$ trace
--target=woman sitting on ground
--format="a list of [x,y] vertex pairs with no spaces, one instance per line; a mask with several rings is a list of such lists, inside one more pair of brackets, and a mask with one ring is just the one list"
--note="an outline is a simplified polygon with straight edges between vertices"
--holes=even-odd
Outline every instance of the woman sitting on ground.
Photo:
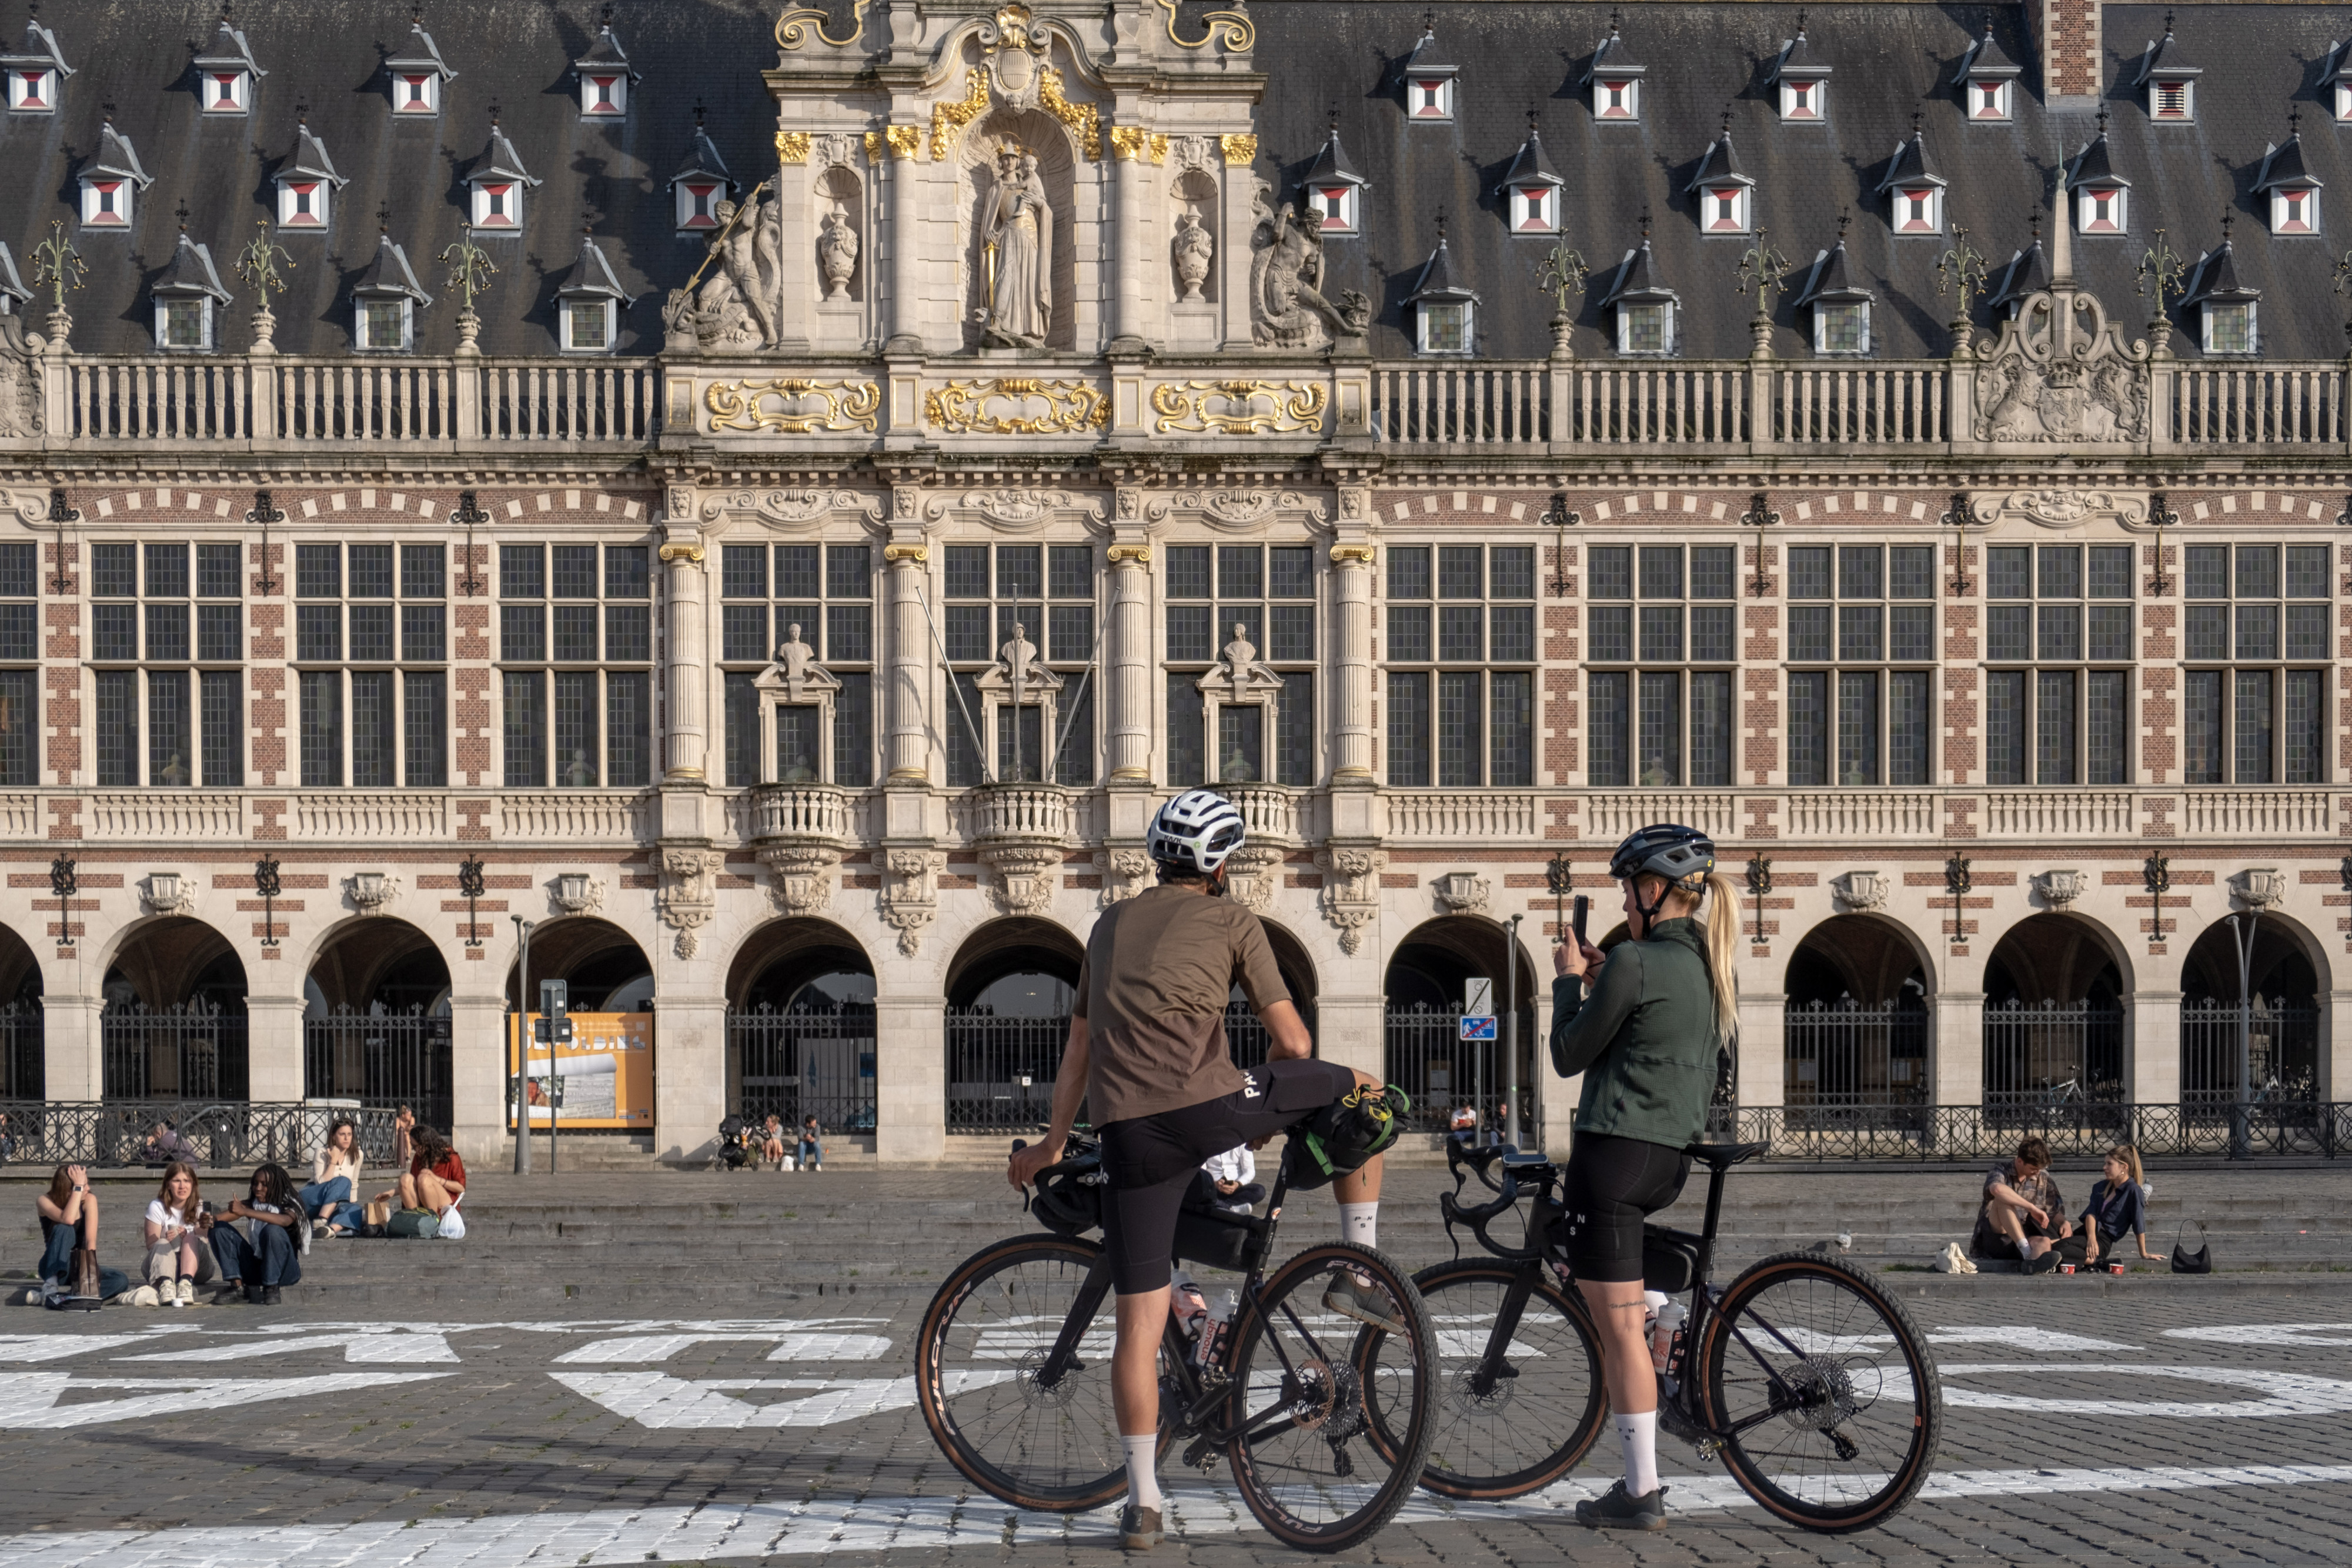
[[[300,1282],[300,1239],[296,1228],[306,1223],[291,1178],[281,1166],[268,1162],[254,1171],[247,1197],[233,1202],[226,1212],[204,1221],[226,1282],[242,1285],[244,1297],[248,1303],[279,1305],[281,1287]],[[234,1221],[249,1222],[250,1235],[239,1231]]]
[[147,1207],[143,1222],[145,1244],[144,1281],[157,1291],[158,1304],[183,1307],[194,1306],[195,1286],[209,1282],[215,1272],[214,1256],[205,1241],[198,1180],[194,1167],[182,1162],[169,1165],[156,1196]]
[[331,1126],[314,1160],[314,1182],[301,1188],[297,1197],[309,1218],[326,1227],[326,1235],[349,1235],[353,1227],[332,1223],[339,1209],[353,1203],[363,1159],[357,1142],[356,1127],[351,1120],[339,1118]]
[[2148,1247],[2146,1232],[2147,1189],[2140,1158],[2135,1146],[2124,1143],[2112,1147],[2105,1155],[2103,1179],[2094,1186],[2083,1216],[2084,1265],[2123,1262],[2120,1249],[2126,1231],[2134,1237],[2141,1260],[2158,1261]]
[[[74,1252],[84,1248],[95,1255],[99,1227],[99,1200],[89,1188],[88,1172],[79,1163],[58,1166],[49,1188],[36,1199],[45,1247],[38,1272],[44,1301],[48,1305],[62,1301],[71,1291]],[[129,1278],[117,1270],[100,1269],[100,1297],[109,1299],[130,1289]]]
[[816,1116],[813,1113],[804,1117],[800,1132],[797,1150],[799,1168],[803,1171],[822,1170],[823,1152],[821,1144],[822,1129]]
[[416,1118],[411,1107],[403,1103],[397,1108],[394,1123],[393,1165],[396,1167],[404,1167],[409,1165],[415,1155],[414,1131],[416,1125]]
[[415,1151],[408,1171],[400,1177],[399,1185],[376,1195],[377,1202],[397,1197],[402,1208],[425,1210],[438,1217],[456,1205],[464,1194],[467,1178],[461,1158],[436,1129],[419,1123],[412,1134]]
[[761,1164],[781,1171],[788,1155],[781,1116],[771,1112],[766,1117],[759,1134],[759,1158]]

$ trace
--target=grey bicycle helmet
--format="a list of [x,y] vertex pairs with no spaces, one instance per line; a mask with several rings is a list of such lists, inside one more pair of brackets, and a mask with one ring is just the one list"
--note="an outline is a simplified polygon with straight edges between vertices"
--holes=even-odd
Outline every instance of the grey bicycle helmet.
[[1612,856],[1609,871],[1612,879],[1626,880],[1642,873],[1664,877],[1666,884],[1642,912],[1645,923],[1654,922],[1668,891],[1676,886],[1693,892],[1716,866],[1716,847],[1707,836],[1695,829],[1677,823],[1650,824],[1624,839]]
[[1213,876],[1231,854],[1246,841],[1244,818],[1231,800],[1209,789],[1190,789],[1175,797],[1160,809],[1148,830],[1146,849],[1153,862],[1175,867],[1181,874]]

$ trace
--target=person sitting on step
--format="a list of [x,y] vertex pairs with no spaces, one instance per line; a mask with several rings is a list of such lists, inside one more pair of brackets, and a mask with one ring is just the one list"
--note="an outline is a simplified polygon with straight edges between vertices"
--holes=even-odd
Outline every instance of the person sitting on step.
[[1985,1179],[1970,1248],[1971,1256],[1984,1260],[2004,1260],[2012,1255],[2021,1259],[2025,1273],[2043,1273],[2058,1268],[2061,1260],[2054,1244],[2073,1235],[2074,1226],[2065,1217],[2064,1201],[2049,1171],[2051,1156],[2047,1142],[2036,1134],[2022,1138],[2013,1157],[1991,1169]]
[[797,1149],[798,1166],[803,1171],[822,1170],[823,1152],[821,1144],[822,1129],[815,1114],[805,1115],[800,1130]]
[[786,1145],[784,1127],[780,1115],[772,1112],[766,1116],[758,1134],[760,1161],[764,1166],[780,1171],[785,1168],[791,1155]]
[[[282,1287],[300,1282],[299,1257],[307,1222],[289,1175],[275,1162],[262,1165],[252,1175],[247,1197],[233,1201],[228,1209],[204,1221],[225,1282],[242,1287],[244,1300],[250,1304],[279,1305]],[[238,1222],[246,1223],[250,1232],[239,1230]]]
[[[62,1305],[72,1288],[74,1252],[84,1249],[95,1255],[99,1231],[99,1199],[89,1187],[87,1168],[76,1162],[57,1166],[49,1188],[36,1198],[44,1246],[38,1274],[43,1305]],[[118,1270],[100,1268],[100,1299],[110,1299],[130,1289],[129,1277]]]
[[314,1181],[299,1191],[298,1197],[307,1217],[329,1236],[349,1235],[354,1228],[349,1223],[336,1224],[338,1212],[353,1205],[363,1159],[359,1145],[355,1124],[348,1118],[339,1117],[332,1124],[314,1160]]
[[184,1162],[169,1166],[154,1199],[148,1205],[142,1224],[146,1247],[143,1272],[145,1283],[156,1292],[156,1304],[183,1308],[194,1305],[196,1286],[209,1282],[215,1274],[215,1257],[205,1242],[200,1192],[195,1169]]
[[2157,1255],[2149,1249],[2146,1231],[2147,1186],[2139,1155],[2133,1145],[2118,1144],[2105,1155],[2102,1180],[2095,1184],[2081,1217],[2084,1228],[2084,1262],[2087,1265],[2123,1263],[2121,1247],[2126,1232],[2133,1237],[2141,1260],[2158,1261]]
[[412,1134],[415,1152],[407,1171],[401,1176],[398,1186],[376,1195],[376,1202],[397,1198],[402,1208],[422,1209],[438,1217],[456,1205],[463,1196],[468,1179],[461,1158],[444,1136],[429,1124],[416,1124]]

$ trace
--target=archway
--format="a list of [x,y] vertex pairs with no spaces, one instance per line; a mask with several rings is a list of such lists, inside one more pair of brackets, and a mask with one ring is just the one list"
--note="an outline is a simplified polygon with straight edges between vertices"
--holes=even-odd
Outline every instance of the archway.
[[1068,1033],[1070,1009],[1084,952],[1075,936],[1055,923],[1026,916],[989,921],[966,938],[950,966],[946,983],[947,1127],[952,1133],[1024,1132],[1042,1128],[1049,1117],[1053,1085]]
[[227,937],[198,919],[173,915],[142,923],[130,931],[113,956],[102,981],[102,1092],[106,1099],[243,1101],[249,1092],[246,970]]
[[2082,916],[2053,913],[2032,915],[2004,933],[1988,961],[1985,977],[1983,1103],[2007,1124],[2104,1127],[2116,1121],[2127,1099],[2122,999],[2128,983],[2120,948],[2105,930]]
[[[2305,934],[2275,914],[2255,915],[2243,997],[2245,1072],[2240,1071],[2241,1000],[2240,934],[2228,920],[2216,921],[2200,935],[2185,958],[2182,976],[2180,1089],[2183,1110],[2213,1112],[2239,1102],[2242,1081],[2265,1104],[2317,1101],[2319,1044],[2318,970]],[[2251,916],[2242,913],[2235,918],[2241,929]]]
[[377,915],[348,922],[330,934],[316,952],[305,983],[304,1037],[305,1093],[310,1098],[355,1101],[364,1106],[391,1109],[408,1104],[420,1120],[446,1129],[453,1114],[450,975],[441,952],[425,933],[404,920]]
[[509,971],[507,992],[510,1008],[520,1009],[528,982],[529,1016],[538,1014],[543,982],[565,981],[567,1009],[573,1021],[573,1043],[553,1048],[532,1044],[525,1079],[533,1128],[560,1124],[563,1130],[645,1133],[652,1131],[655,1049],[652,968],[642,948],[624,928],[595,916],[568,916],[541,923],[530,936],[527,977],[519,964]]
[[[1260,918],[1286,988],[1312,1037],[1317,1033],[1316,999],[1319,988],[1312,960],[1296,936],[1281,925]],[[1258,1065],[1267,1059],[1270,1033],[1238,984],[1229,993],[1225,1027],[1230,1054],[1236,1064],[1245,1068]]]
[[[1507,926],[1476,915],[1454,915],[1426,922],[1411,932],[1392,954],[1385,976],[1385,1076],[1413,1098],[1413,1121],[1422,1131],[1441,1131],[1466,1109],[1489,1136],[1506,1122],[1505,1036],[1510,1017],[1517,1015],[1518,1110],[1523,1129],[1532,1125],[1536,1053],[1534,998],[1538,977],[1524,944],[1518,944],[1514,967]],[[1477,977],[1489,982],[1495,1022],[1492,1040],[1464,1040],[1462,1023],[1468,983]],[[1506,993],[1515,967],[1516,988]]]
[[29,946],[13,929],[0,928],[0,1099],[40,1100],[45,1097],[45,1040],[42,981],[37,960]]
[[813,1113],[827,1131],[869,1134],[876,1129],[876,988],[872,964],[857,940],[842,927],[822,919],[788,917],[765,924],[745,940],[730,966],[727,984],[728,1110],[756,1124],[773,1114],[788,1129]]
[[1810,930],[1791,956],[1785,972],[1783,1101],[1790,1126],[1898,1123],[1910,1126],[1931,1096],[1927,1051],[1929,1037],[1928,965],[1906,931],[1892,923],[1866,914],[1835,916]]

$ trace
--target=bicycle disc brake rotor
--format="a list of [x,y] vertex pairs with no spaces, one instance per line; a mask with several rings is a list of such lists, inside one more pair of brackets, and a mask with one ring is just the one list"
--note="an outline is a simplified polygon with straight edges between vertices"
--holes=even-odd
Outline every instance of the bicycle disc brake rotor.
[[1793,1400],[1781,1413],[1787,1423],[1801,1430],[1828,1431],[1852,1418],[1864,1401],[1857,1398],[1852,1369],[1844,1364],[1806,1360],[1782,1369],[1780,1375]]
[[1355,1435],[1365,1425],[1361,1381],[1353,1369],[1344,1365],[1335,1367],[1323,1360],[1307,1360],[1297,1365],[1291,1408],[1297,1427],[1318,1432],[1335,1443]]
[[1514,1401],[1517,1378],[1486,1375],[1475,1361],[1456,1370],[1447,1381],[1447,1400],[1456,1410],[1490,1414],[1504,1410]]
[[1033,1406],[1059,1408],[1067,1406],[1076,1396],[1079,1383],[1075,1367],[1066,1369],[1058,1381],[1049,1385],[1042,1381],[1040,1375],[1051,1353],[1050,1347],[1036,1347],[1025,1352],[1019,1361],[1016,1377],[1024,1402]]

